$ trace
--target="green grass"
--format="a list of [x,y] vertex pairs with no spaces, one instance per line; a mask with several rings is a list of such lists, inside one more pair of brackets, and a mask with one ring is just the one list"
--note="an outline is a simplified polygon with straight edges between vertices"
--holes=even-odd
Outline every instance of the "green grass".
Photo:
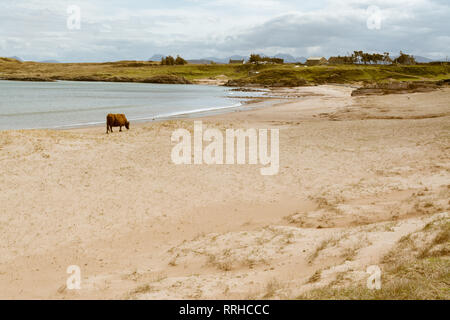
[[392,80],[405,81],[428,80],[438,80],[450,78],[450,64],[437,65],[425,64],[410,66],[349,65],[304,67],[291,64],[277,65],[244,65],[234,64],[196,65],[190,64],[182,66],[162,66],[155,62],[133,61],[126,61],[107,63],[76,63],[50,64],[30,62],[19,62],[12,59],[0,58],[0,78],[9,79],[74,80],[111,81],[131,81],[142,82],[150,78],[168,75],[182,78],[192,81],[203,79],[213,79],[220,76],[224,76],[230,80],[234,80],[231,84],[238,85],[283,86],[297,86],[309,84],[367,82],[380,82]]
[[307,67],[302,66],[296,67],[293,65],[261,66],[257,67],[251,66],[259,74],[250,74],[239,79],[236,84],[241,85],[250,84],[273,85],[300,85],[304,82],[312,84],[338,83],[367,82],[385,82],[393,80],[400,81],[440,80],[450,78],[450,65],[445,64],[443,65],[384,66],[358,65],[321,66]]
[[231,79],[241,77],[245,75],[245,71],[241,71],[238,67],[231,65],[195,65],[173,66],[162,66],[156,63],[144,62],[133,62],[97,63],[83,63],[77,64],[73,63],[63,64],[48,64],[29,62],[22,63],[10,60],[6,60],[0,59],[0,77],[33,78],[40,77],[44,79],[65,80],[76,80],[83,77],[95,80],[111,81],[115,78],[120,78],[132,81],[141,81],[156,76],[171,75],[185,78],[192,81],[197,79],[212,78],[223,75]]

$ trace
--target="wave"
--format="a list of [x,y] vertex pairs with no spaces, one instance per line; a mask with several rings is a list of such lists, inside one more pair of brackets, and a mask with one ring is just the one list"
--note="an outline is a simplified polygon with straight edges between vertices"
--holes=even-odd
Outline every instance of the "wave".
[[242,103],[236,103],[236,104],[229,106],[218,107],[204,108],[200,108],[192,110],[179,111],[151,116],[146,117],[129,119],[131,121],[141,121],[157,119],[163,119],[175,117],[179,116],[188,115],[199,113],[205,113],[219,110],[228,109],[238,108],[242,106]]

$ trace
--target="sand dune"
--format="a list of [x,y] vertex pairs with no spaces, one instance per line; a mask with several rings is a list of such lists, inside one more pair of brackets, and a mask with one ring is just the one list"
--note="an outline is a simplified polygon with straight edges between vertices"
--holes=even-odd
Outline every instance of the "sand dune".
[[[382,259],[400,240],[437,219],[448,219],[450,191],[450,88],[424,93],[362,97],[351,97],[352,88],[341,86],[320,86],[276,90],[284,99],[269,107],[202,118],[204,126],[224,130],[228,128],[280,128],[280,173],[273,176],[262,176],[256,165],[174,165],[171,160],[171,133],[178,128],[193,129],[193,120],[170,121],[132,126],[130,131],[106,135],[104,127],[59,131],[0,131],[0,298],[102,299],[235,298],[294,298],[312,289],[335,284],[352,284],[365,279],[367,266],[382,263]],[[68,265],[79,265],[82,273],[82,290],[75,291],[65,289]]]

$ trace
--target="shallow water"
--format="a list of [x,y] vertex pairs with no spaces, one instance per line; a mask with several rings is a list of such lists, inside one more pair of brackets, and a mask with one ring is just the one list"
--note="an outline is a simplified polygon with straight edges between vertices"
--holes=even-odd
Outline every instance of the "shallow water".
[[107,113],[124,113],[130,121],[138,121],[162,119],[203,112],[226,111],[239,107],[244,98],[232,98],[233,96],[248,97],[262,96],[260,92],[249,93],[232,91],[227,87],[192,85],[176,85],[129,83],[87,82],[73,82],[69,81],[45,82],[0,81],[0,130],[12,129],[67,128],[94,125],[105,123]]

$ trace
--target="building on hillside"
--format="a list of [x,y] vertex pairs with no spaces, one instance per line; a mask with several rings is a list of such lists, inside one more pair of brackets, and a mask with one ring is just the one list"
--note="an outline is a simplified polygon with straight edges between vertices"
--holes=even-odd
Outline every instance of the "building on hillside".
[[236,60],[230,59],[229,62],[229,64],[244,64],[245,60],[244,59],[240,60]]
[[327,63],[328,62],[326,58],[322,57],[311,57],[307,59],[306,64],[306,65],[311,66],[322,65]]

